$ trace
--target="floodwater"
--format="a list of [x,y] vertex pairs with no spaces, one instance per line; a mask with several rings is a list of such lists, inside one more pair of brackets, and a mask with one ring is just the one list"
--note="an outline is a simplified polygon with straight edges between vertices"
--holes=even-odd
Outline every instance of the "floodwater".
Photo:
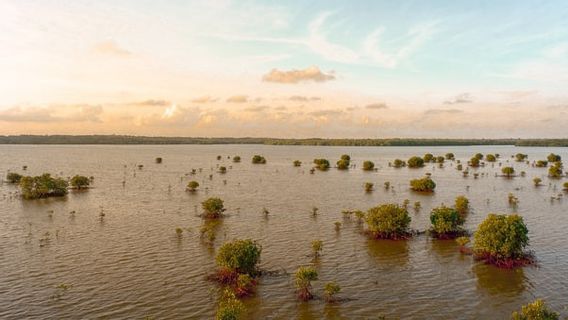
[[[513,310],[537,298],[542,298],[563,317],[568,315],[568,196],[560,186],[566,179],[550,180],[546,169],[515,162],[509,157],[518,152],[529,154],[529,161],[544,159],[551,151],[568,160],[568,150],[563,148],[523,148],[504,146],[461,147],[327,147],[242,145],[116,146],[2,146],[0,150],[0,175],[5,176],[8,171],[22,172],[22,165],[28,165],[26,174],[34,175],[46,172],[65,177],[77,174],[96,177],[93,188],[82,192],[71,192],[66,197],[38,200],[23,200],[16,196],[17,187],[6,183],[0,184],[0,319],[210,319],[214,317],[218,295],[217,286],[205,279],[215,268],[215,251],[223,242],[236,238],[253,238],[263,246],[261,269],[276,272],[261,279],[255,296],[246,300],[246,319],[375,319],[382,315],[390,319],[507,319]],[[530,248],[538,258],[538,265],[512,270],[497,269],[460,254],[454,241],[432,240],[425,234],[406,241],[380,241],[367,239],[356,220],[343,220],[342,209],[366,209],[386,202],[421,201],[422,209],[416,214],[411,207],[412,228],[422,230],[429,228],[429,210],[444,203],[450,206],[457,195],[467,195],[473,208],[464,226],[472,232],[489,212],[504,213],[519,212],[530,230]],[[501,171],[497,164],[475,169],[465,179],[450,161],[441,169],[434,164],[418,169],[388,167],[388,161],[428,153],[440,156],[452,151],[464,163],[476,152],[501,154],[501,162],[527,174],[510,179],[494,176]],[[297,267],[311,263],[311,241],[315,239],[323,240],[323,254],[315,264],[321,276],[313,284],[315,294],[321,298],[324,283],[334,280],[341,285],[341,303],[327,304],[320,298],[303,304],[296,299],[292,275]],[[200,202],[211,196],[221,197],[225,202],[227,216],[215,227],[216,238],[212,246],[200,237],[199,231],[204,222],[200,215]],[[332,164],[344,153],[350,154],[357,169],[309,173],[313,158],[328,158]],[[409,192],[408,180],[422,176],[429,171],[438,187],[432,195]],[[364,173],[360,168],[364,160],[373,160],[379,171]],[[184,189],[189,180],[198,180],[201,189],[192,195]],[[266,165],[254,165],[249,162],[254,154],[265,155]],[[507,196],[510,192],[519,198],[517,209],[509,207]],[[363,187],[365,182],[375,182],[375,191],[366,194]],[[543,186],[536,188],[531,181],[535,177],[542,177]],[[242,163],[233,163],[226,156],[242,156]],[[227,174],[218,174],[217,165],[228,166]],[[174,230],[178,227],[187,229],[179,240]],[[301,168],[292,167],[292,160],[304,161]],[[335,220],[344,223],[339,233],[334,227]],[[192,168],[203,168],[195,176],[188,175]],[[319,208],[319,215],[314,218],[311,213],[313,207]],[[270,212],[267,219],[261,214],[264,206]],[[382,186],[388,180],[393,188],[388,191]],[[163,157],[163,164],[154,163],[155,157]],[[562,193],[564,198],[550,200]],[[482,173],[474,180],[473,172]]]

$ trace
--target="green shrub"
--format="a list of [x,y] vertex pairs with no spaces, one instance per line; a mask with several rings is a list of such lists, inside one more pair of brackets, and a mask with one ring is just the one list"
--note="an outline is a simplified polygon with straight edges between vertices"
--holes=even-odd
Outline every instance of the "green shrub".
[[543,300],[538,299],[533,302],[523,306],[520,311],[516,311],[512,313],[511,319],[514,320],[558,320],[560,316],[556,313],[548,309]]
[[509,178],[510,177],[515,173],[515,171],[513,167],[503,167],[502,170],[501,170],[504,175]]
[[410,185],[412,190],[414,191],[423,192],[433,192],[436,187],[436,183],[429,177],[428,176],[418,179],[414,179],[410,181]]
[[89,178],[85,176],[76,175],[71,178],[70,183],[71,187],[78,189],[80,189],[87,188],[90,184],[90,180]]
[[537,167],[547,167],[548,165],[548,161],[544,160],[538,160],[535,165]]
[[395,159],[393,163],[393,166],[396,168],[400,168],[406,166],[406,164],[403,160],[399,159]]
[[7,181],[10,183],[19,183],[21,179],[23,176],[17,173],[11,172],[7,174]]
[[450,207],[441,206],[441,207],[434,208],[431,212],[430,219],[432,226],[431,230],[436,237],[441,238],[451,238],[463,233],[463,229],[461,227],[464,222],[463,216],[455,209]]
[[436,162],[439,163],[444,163],[445,161],[445,160],[444,156],[440,156],[436,157]]
[[568,182],[564,182],[563,185],[564,190],[568,190]]
[[469,202],[468,198],[462,195],[459,196],[455,198],[455,208],[463,217],[468,212],[469,208]]
[[486,161],[491,162],[495,162],[496,160],[496,159],[495,155],[491,154],[487,154],[485,158],[486,158]]
[[476,153],[474,156],[474,158],[478,158],[476,159],[481,160],[484,158],[483,154],[479,153]]
[[341,155],[340,159],[343,160],[350,161],[351,159],[349,155],[345,154]]
[[234,156],[232,160],[234,163],[238,163],[241,162],[241,157],[237,155],[235,156]]
[[327,302],[333,302],[335,299],[335,295],[341,291],[341,287],[334,281],[325,284],[324,289],[324,297]]
[[367,192],[371,192],[373,190],[374,186],[374,184],[369,182],[366,182],[364,188],[365,186],[365,191]]
[[187,190],[192,192],[196,191],[199,186],[199,183],[197,181],[191,180],[193,181],[189,181],[187,185]]
[[480,159],[476,157],[472,157],[469,162],[469,165],[472,167],[479,167],[480,163]]
[[517,162],[521,162],[528,158],[528,155],[520,153],[517,153],[515,156],[515,158]]
[[157,157],[156,159],[155,157],[155,161],[157,164],[161,164],[163,160],[161,157]]
[[550,153],[547,157],[547,159],[548,161],[553,163],[556,162],[560,162],[561,160],[561,156],[556,154]]
[[245,307],[243,303],[239,300],[231,290],[225,289],[218,306],[216,317],[216,320],[237,320],[241,319],[241,314],[245,311]]
[[410,216],[405,208],[396,204],[385,204],[369,209],[366,215],[366,221],[369,231],[374,238],[393,239],[405,238],[408,234],[408,230],[411,220]]
[[533,182],[535,186],[540,186],[540,185],[542,181],[542,179],[538,177],[534,177],[536,178],[533,178]]
[[224,206],[224,202],[220,198],[214,197],[212,197],[202,202],[202,208],[204,209],[205,215],[208,218],[218,218],[222,215],[225,210]]
[[233,241],[224,243],[219,249],[216,258],[218,266],[241,274],[255,275],[257,272],[257,265],[260,261],[260,257],[262,249],[261,246],[254,241],[249,239],[242,240],[238,239]]
[[452,153],[446,153],[445,158],[448,160],[453,160],[455,159],[455,155]]
[[432,162],[432,161],[434,157],[431,153],[428,153],[424,155],[423,159],[425,163]]
[[296,167],[300,167],[302,163],[300,160],[295,160],[293,163],[294,166]]
[[311,244],[313,253],[315,258],[319,257],[323,248],[323,242],[320,240],[313,240]]
[[563,172],[562,163],[560,162],[556,162],[555,164],[550,167],[548,173],[549,173],[549,177],[555,178],[559,178],[562,176]]
[[313,267],[307,266],[303,266],[298,268],[295,274],[295,283],[298,290],[298,294],[300,299],[304,301],[311,300],[313,296],[310,291],[312,287],[310,282],[318,279],[318,274],[317,270]]
[[252,158],[252,163],[255,164],[264,164],[266,163],[266,159],[263,156],[259,155],[254,155]]
[[375,166],[375,164],[371,161],[364,161],[363,164],[363,170],[367,171],[371,171],[374,170]]
[[507,215],[489,214],[485,220],[479,225],[477,230],[474,235],[474,244],[473,248],[476,255],[481,258],[486,260],[491,263],[506,266],[515,259],[521,259],[525,256],[524,249],[528,244],[529,240],[528,235],[528,230],[521,216],[515,214],[511,215]]
[[407,162],[408,167],[411,168],[419,168],[424,166],[424,159],[421,158],[416,156],[412,156]]
[[349,169],[350,163],[350,161],[349,160],[341,159],[336,162],[336,164],[338,169],[341,170],[345,170]]
[[67,189],[68,185],[67,181],[59,178],[53,178],[50,174],[46,173],[42,175],[33,177],[29,176],[21,177],[19,186],[21,190],[22,195],[24,199],[34,199],[58,196],[63,196],[69,193]]
[[222,174],[226,173],[227,169],[225,166],[220,166],[219,169],[219,173],[223,173]]
[[329,161],[327,159],[323,159],[314,159],[313,163],[315,164],[317,169],[320,170],[324,171],[329,169],[330,165]]

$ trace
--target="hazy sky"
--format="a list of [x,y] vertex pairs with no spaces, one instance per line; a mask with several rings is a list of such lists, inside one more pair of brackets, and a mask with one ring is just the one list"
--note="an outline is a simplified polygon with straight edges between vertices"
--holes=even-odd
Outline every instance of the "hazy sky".
[[200,136],[347,137],[568,137],[568,5],[564,1],[254,1],[46,0],[1,0],[0,5],[0,134],[118,134]]

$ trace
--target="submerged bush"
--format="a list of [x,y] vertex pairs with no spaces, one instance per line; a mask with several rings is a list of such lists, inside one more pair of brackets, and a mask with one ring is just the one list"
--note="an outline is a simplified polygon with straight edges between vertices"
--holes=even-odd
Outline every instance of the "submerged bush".
[[302,163],[300,160],[295,160],[294,162],[293,160],[293,165],[296,167],[300,167]]
[[30,176],[21,177],[19,186],[21,190],[22,195],[24,199],[34,199],[58,196],[65,196],[68,192],[67,188],[68,186],[68,182],[60,178],[51,177],[51,175],[47,173],[43,174],[44,175],[34,177]]
[[384,204],[379,206],[369,209],[365,217],[369,232],[374,238],[387,239],[397,239],[406,238],[409,234],[408,229],[411,219],[406,209],[398,204]]
[[307,301],[313,298],[311,291],[310,291],[312,287],[310,282],[318,279],[318,274],[317,270],[313,267],[307,266],[303,266],[298,268],[295,274],[295,284],[297,288],[299,298],[304,301]]
[[446,153],[445,158],[448,160],[453,160],[455,159],[455,155],[452,153]]
[[242,162],[241,161],[241,157],[237,155],[233,157],[232,161],[236,163]]
[[367,182],[366,182],[364,186],[366,192],[370,192],[373,191],[374,185],[373,183]]
[[542,181],[542,179],[538,177],[537,177],[533,178],[534,187],[535,186],[540,186],[540,185]]
[[313,253],[315,258],[319,257],[323,248],[323,242],[320,240],[313,240],[311,244],[312,250]]
[[219,249],[216,257],[216,261],[219,267],[241,274],[255,275],[258,273],[257,269],[257,265],[260,261],[260,257],[262,249],[261,246],[251,239],[246,239],[242,240],[238,239],[233,241],[224,243]]
[[521,162],[528,158],[528,155],[520,153],[518,153],[515,155],[515,159],[517,162]]
[[428,176],[418,179],[414,179],[410,181],[410,185],[412,190],[414,191],[423,192],[433,192],[436,187],[436,183],[429,177]]
[[191,192],[192,192],[196,191],[199,186],[199,183],[196,181],[193,180],[188,182],[187,187],[186,189]]
[[491,162],[495,162],[496,160],[496,159],[495,155],[491,154],[487,154],[485,158],[486,158],[486,161]]
[[88,187],[90,184],[90,180],[89,178],[85,176],[76,175],[71,178],[70,183],[71,187],[78,189],[88,188]]
[[501,171],[507,178],[510,178],[515,172],[514,168],[512,167],[503,167]]
[[329,161],[327,159],[323,159],[323,158],[321,159],[314,159],[313,162],[316,166],[315,167],[319,170],[320,170],[324,171],[329,169],[330,165]]
[[341,291],[341,287],[334,281],[325,284],[324,289],[324,297],[327,302],[334,302],[335,300],[335,295]]
[[350,161],[349,160],[341,159],[336,162],[336,164],[338,169],[341,170],[345,170],[349,169],[350,163]]
[[455,198],[455,209],[463,216],[468,212],[469,208],[469,202],[468,198],[462,195]]
[[480,163],[480,159],[476,157],[472,157],[469,162],[469,165],[472,167],[479,167]]
[[371,161],[364,161],[363,164],[363,170],[367,171],[371,171],[374,170],[375,164]]
[[511,318],[513,320],[559,320],[559,314],[548,309],[543,300],[538,299],[533,302],[526,305],[522,306],[520,311],[516,311],[512,313]]
[[476,256],[481,259],[501,267],[511,267],[528,263],[524,250],[529,241],[528,230],[521,216],[515,214],[511,215],[507,215],[489,214],[485,220],[479,225],[477,230],[474,235],[474,242],[473,249]]
[[400,168],[406,166],[406,165],[405,161],[404,161],[400,159],[395,159],[393,163],[393,166],[396,168]]
[[255,164],[264,164],[266,163],[266,159],[263,156],[259,155],[254,155],[252,158],[252,163]]
[[549,177],[555,178],[559,178],[562,176],[563,172],[562,163],[560,162],[556,162],[555,164],[550,167],[548,173],[549,173]]
[[464,218],[456,209],[449,207],[442,206],[433,209],[430,216],[430,219],[432,226],[431,230],[435,237],[447,239],[448,238],[453,238],[463,233],[462,226],[464,222]]
[[433,154],[429,153],[425,154],[423,158],[424,162],[429,163],[427,162],[432,162],[434,158]]
[[548,161],[544,160],[538,160],[535,165],[537,167],[547,167],[548,165]]
[[212,197],[202,202],[202,207],[204,210],[205,216],[208,218],[217,218],[221,217],[221,216],[225,210],[224,206],[224,202],[220,198],[214,197]]
[[17,173],[11,172],[7,174],[7,181],[10,183],[19,183],[21,179],[23,176]]
[[409,159],[408,158],[407,164],[409,168],[416,168],[423,167],[424,165],[424,159],[416,156],[414,156]]
[[557,154],[551,153],[547,156],[547,160],[550,162],[560,162],[561,160],[561,156]]
[[231,290],[225,289],[222,296],[218,306],[216,316],[216,320],[237,320],[241,319],[241,314],[245,311],[245,307],[243,303],[239,300]]

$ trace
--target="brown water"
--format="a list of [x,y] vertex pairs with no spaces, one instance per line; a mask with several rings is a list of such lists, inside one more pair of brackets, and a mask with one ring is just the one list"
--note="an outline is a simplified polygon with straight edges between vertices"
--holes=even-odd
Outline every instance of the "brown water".
[[[540,297],[564,316],[568,316],[568,199],[550,200],[562,192],[561,181],[546,178],[547,170],[509,160],[517,152],[529,154],[529,160],[544,159],[551,151],[568,160],[568,150],[559,148],[521,148],[497,146],[469,147],[322,147],[235,145],[201,146],[4,146],[0,147],[0,174],[4,176],[8,170],[20,172],[22,165],[28,165],[27,174],[51,173],[65,177],[77,174],[95,177],[94,188],[85,192],[72,192],[65,198],[23,201],[15,195],[17,188],[4,182],[0,187],[0,319],[142,319],[147,316],[157,319],[213,319],[217,299],[216,286],[204,278],[213,270],[215,250],[225,241],[236,238],[254,238],[263,245],[261,269],[292,273],[298,266],[310,263],[311,240],[323,239],[324,251],[317,265],[321,280],[314,282],[315,294],[321,296],[324,283],[335,279],[341,286],[342,303],[328,305],[321,299],[303,303],[297,301],[291,274],[266,276],[261,279],[256,297],[246,300],[247,319],[376,319],[377,315],[405,319],[504,319],[523,304]],[[454,241],[435,241],[423,235],[407,241],[373,241],[366,238],[356,222],[343,220],[341,210],[346,209],[365,209],[384,202],[421,201],[423,209],[417,214],[411,208],[412,228],[423,230],[429,228],[429,211],[442,203],[451,204],[457,195],[464,194],[471,200],[473,211],[468,217],[466,227],[472,231],[489,212],[512,213],[506,197],[512,191],[519,199],[518,213],[524,217],[530,231],[530,247],[538,259],[538,266],[512,270],[502,270],[473,261],[470,256],[461,256]],[[471,170],[488,176],[464,178],[449,161],[443,170],[431,165],[421,169],[391,168],[386,165],[396,158],[406,159],[429,152],[439,156],[453,151],[457,158],[466,161],[475,153],[501,153],[503,163],[508,159],[518,172],[526,170],[527,176],[508,179],[493,176],[501,170],[497,165]],[[217,237],[212,247],[199,238],[199,230],[204,221],[198,216],[200,202],[209,196],[218,196],[225,200],[228,215],[217,228]],[[333,163],[344,153],[350,154],[358,168],[347,171],[330,170],[309,175],[309,165],[314,158],[327,158]],[[438,185],[435,194],[426,195],[409,192],[408,181],[430,171]],[[376,172],[364,172],[359,169],[363,160],[373,160],[380,169]],[[201,190],[192,195],[184,191],[187,182],[193,178],[201,184]],[[255,154],[263,154],[269,162],[265,165],[251,165],[250,158]],[[191,228],[179,241],[175,234],[175,227]],[[364,193],[363,183],[375,182],[375,192]],[[533,188],[532,177],[543,178],[543,187]],[[227,155],[241,155],[242,163],[232,164]],[[216,172],[216,165],[225,165],[230,169],[223,175]],[[394,191],[386,191],[381,185],[390,180]],[[334,228],[334,221],[343,221],[343,227],[338,233]],[[297,158],[305,164],[297,169],[290,164]],[[186,176],[193,168],[204,168],[195,176]],[[319,217],[310,217],[313,206],[319,207]],[[42,247],[39,241],[50,232],[50,240]],[[268,220],[262,217],[263,206],[270,211]],[[156,157],[163,157],[163,164],[153,163]]]

